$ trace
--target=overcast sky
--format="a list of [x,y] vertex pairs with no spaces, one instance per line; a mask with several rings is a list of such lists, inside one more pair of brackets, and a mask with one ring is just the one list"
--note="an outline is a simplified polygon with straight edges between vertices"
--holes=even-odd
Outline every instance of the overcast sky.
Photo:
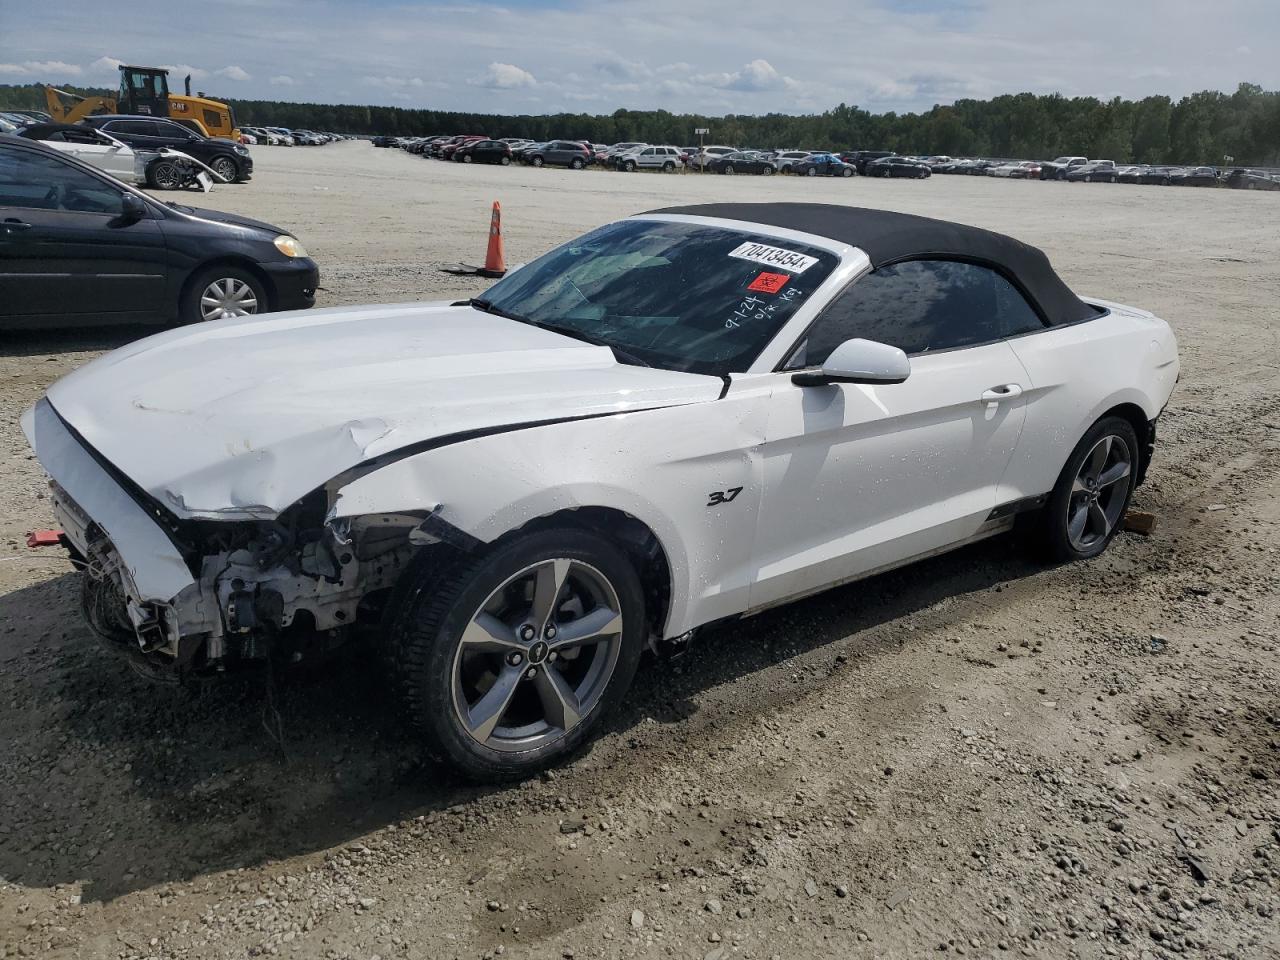
[[525,0],[446,2],[371,0],[177,0],[148,9],[93,0],[0,0],[0,83],[42,81],[116,86],[116,62],[174,66],[173,88],[188,71],[199,89],[228,97],[400,105],[503,113],[610,112],[620,107],[713,113],[817,112],[845,101],[877,112],[918,110],[959,98],[1025,91],[1108,97],[1234,89],[1242,80],[1280,89],[1280,0],[1135,0],[1126,4],[1107,0],[836,0],[703,2],[699,0]]

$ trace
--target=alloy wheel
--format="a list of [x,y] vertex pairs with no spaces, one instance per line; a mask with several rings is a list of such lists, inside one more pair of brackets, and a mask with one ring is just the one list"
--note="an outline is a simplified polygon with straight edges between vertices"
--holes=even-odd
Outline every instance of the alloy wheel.
[[207,321],[258,313],[258,302],[256,294],[250,285],[243,280],[233,277],[226,277],[213,280],[201,293],[200,304],[201,319]]
[[1071,547],[1084,553],[1109,536],[1118,523],[1126,502],[1132,465],[1132,454],[1125,440],[1116,435],[1107,435],[1100,438],[1084,459],[1073,483],[1067,506],[1067,532]]
[[237,171],[236,166],[234,161],[226,157],[216,159],[210,164],[211,168],[222,178],[226,181],[231,182],[235,180]]
[[453,662],[452,695],[454,709],[464,731],[474,740],[492,750],[513,752],[537,749],[563,737],[580,724],[599,703],[613,675],[622,648],[623,622],[617,591],[598,569],[580,560],[555,558],[528,565],[495,589],[473,615],[461,636]]
[[167,161],[155,165],[152,169],[152,180],[158,189],[178,189],[182,182],[182,176],[176,164],[172,162]]

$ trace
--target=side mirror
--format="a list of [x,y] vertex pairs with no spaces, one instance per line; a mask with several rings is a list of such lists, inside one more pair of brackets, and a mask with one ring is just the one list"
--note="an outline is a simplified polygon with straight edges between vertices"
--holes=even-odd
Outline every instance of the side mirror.
[[125,192],[122,196],[122,210],[117,222],[123,225],[131,224],[145,218],[148,212],[145,202],[134,194]]
[[905,381],[910,374],[910,361],[902,350],[891,345],[859,338],[845,341],[833,350],[819,370],[807,370],[794,373],[791,381],[802,386],[819,386],[837,383],[896,384]]

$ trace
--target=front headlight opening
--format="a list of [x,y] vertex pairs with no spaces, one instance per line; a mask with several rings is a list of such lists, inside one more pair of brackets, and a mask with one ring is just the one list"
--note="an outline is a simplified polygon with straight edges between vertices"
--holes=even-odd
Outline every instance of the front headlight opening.
[[274,243],[275,247],[283,254],[288,257],[295,258],[299,258],[308,256],[306,249],[296,238],[288,235],[280,235],[275,238]]

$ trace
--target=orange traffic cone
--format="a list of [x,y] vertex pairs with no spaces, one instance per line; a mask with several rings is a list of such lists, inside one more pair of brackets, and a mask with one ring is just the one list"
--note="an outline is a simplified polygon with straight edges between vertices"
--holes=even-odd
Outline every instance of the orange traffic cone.
[[501,231],[501,209],[499,201],[494,201],[492,211],[488,243],[484,267],[480,272],[481,276],[494,277],[502,277],[506,272],[503,242]]
[[481,276],[491,278],[501,278],[506,272],[504,251],[501,230],[501,211],[500,202],[494,201],[492,209],[489,236],[484,266],[480,267],[463,263],[440,267],[443,272],[460,275]]

